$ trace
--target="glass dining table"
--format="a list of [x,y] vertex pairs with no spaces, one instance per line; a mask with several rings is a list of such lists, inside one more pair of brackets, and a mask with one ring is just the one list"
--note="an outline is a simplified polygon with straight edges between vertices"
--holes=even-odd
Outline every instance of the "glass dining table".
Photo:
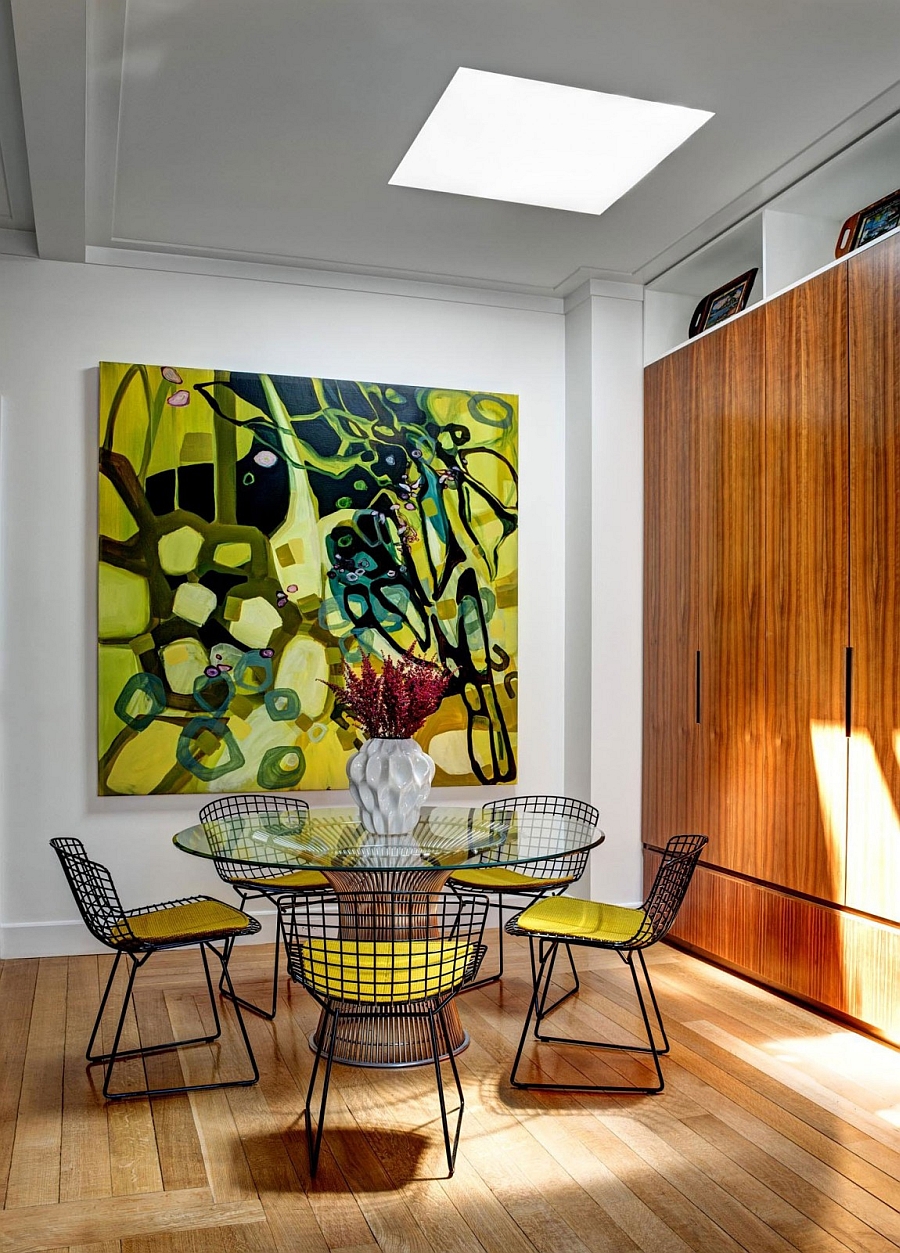
[[[303,870],[320,870],[336,894],[409,891],[438,894],[453,871],[487,865],[524,868],[552,857],[577,853],[601,844],[605,835],[594,826],[574,817],[521,810],[433,805],[423,809],[415,830],[406,835],[387,836],[368,833],[360,823],[357,809],[350,807],[324,807],[298,813],[277,810],[219,818],[207,828],[201,823],[178,832],[173,839],[180,851],[245,870],[249,866],[283,870],[285,874]],[[422,1065],[433,1061],[432,1046],[421,1019],[399,1015],[386,1020],[377,1039],[357,1021],[348,1020],[337,1042],[335,1060],[348,1064],[382,1067]],[[445,1011],[452,1052],[459,1053],[469,1043],[452,1000]],[[311,1038],[313,1048],[323,1021]]]

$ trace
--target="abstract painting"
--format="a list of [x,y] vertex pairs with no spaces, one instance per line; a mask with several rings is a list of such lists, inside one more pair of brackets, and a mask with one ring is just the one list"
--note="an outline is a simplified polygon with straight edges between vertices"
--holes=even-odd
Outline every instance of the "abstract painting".
[[347,761],[361,740],[325,682],[340,680],[342,663],[415,652],[445,665],[452,677],[442,703],[416,737],[435,760],[437,785],[510,783],[516,778],[517,642],[517,397],[494,393],[137,364],[100,364],[98,679],[99,791],[103,796],[345,788]]

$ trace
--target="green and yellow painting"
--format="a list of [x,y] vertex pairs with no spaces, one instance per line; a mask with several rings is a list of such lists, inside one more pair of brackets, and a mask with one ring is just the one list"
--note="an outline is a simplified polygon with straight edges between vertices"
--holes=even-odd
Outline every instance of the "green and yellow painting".
[[512,395],[138,364],[100,364],[99,593],[99,792],[104,796],[345,788],[347,761],[361,740],[323,680],[340,681],[342,662],[357,663],[366,655],[395,656],[411,649],[446,666],[452,677],[442,704],[416,737],[436,762],[435,783],[447,785],[511,783],[516,777],[517,647],[517,399]]

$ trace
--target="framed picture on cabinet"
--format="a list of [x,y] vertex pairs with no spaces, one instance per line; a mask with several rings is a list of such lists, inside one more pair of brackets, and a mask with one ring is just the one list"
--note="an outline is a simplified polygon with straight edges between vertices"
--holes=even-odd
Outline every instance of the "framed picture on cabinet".
[[841,228],[835,250],[835,257],[839,258],[895,228],[900,225],[900,188],[888,195],[873,203],[849,217]]
[[690,338],[743,310],[746,305],[759,268],[754,267],[705,296],[698,304],[691,318],[688,334]]

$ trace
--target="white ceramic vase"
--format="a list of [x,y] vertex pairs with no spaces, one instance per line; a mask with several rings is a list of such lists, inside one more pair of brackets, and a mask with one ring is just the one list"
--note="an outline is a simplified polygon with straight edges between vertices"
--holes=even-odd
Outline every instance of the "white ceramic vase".
[[350,793],[359,809],[362,826],[369,832],[380,835],[403,835],[413,831],[428,795],[435,768],[434,762],[414,739],[385,739],[376,738],[365,741],[361,749],[348,761],[347,770]]

